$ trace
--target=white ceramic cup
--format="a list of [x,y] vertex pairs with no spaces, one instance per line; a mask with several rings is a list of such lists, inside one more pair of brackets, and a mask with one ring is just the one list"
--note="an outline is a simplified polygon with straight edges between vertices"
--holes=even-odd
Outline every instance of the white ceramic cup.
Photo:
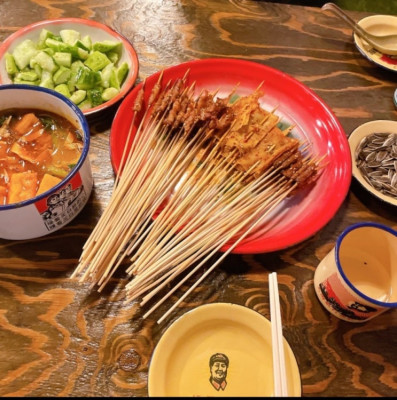
[[33,198],[17,203],[5,205],[0,205],[0,239],[18,240],[36,238],[49,234],[61,228],[70,222],[84,207],[91,193],[93,185],[93,180],[90,162],[88,157],[90,138],[90,133],[87,121],[81,110],[68,99],[57,92],[41,87],[26,85],[0,85],[0,110],[15,109],[37,109],[45,111],[50,111],[67,119],[77,127],[83,136],[83,148],[81,157],[76,165],[66,178],[49,190]]
[[364,222],[349,226],[338,238],[334,247],[320,263],[315,271],[314,280],[315,291],[321,303],[329,312],[343,320],[353,322],[364,322],[390,309],[397,308],[397,232],[389,227],[381,224],[369,222]]

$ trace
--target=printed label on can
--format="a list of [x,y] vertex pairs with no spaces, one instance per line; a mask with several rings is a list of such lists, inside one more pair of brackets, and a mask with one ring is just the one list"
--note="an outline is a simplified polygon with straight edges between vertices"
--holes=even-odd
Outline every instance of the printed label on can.
[[81,178],[80,173],[76,173],[68,183],[67,183],[56,192],[37,202],[35,205],[41,216],[47,229],[51,231],[63,225],[64,225],[77,215],[85,204],[87,199],[87,195]]

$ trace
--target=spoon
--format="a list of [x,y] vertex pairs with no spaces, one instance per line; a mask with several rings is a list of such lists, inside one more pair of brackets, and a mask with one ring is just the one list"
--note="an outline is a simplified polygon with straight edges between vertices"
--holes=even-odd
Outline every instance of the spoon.
[[331,11],[336,15],[342,19],[353,29],[354,33],[358,36],[363,39],[374,48],[380,52],[384,54],[393,55],[397,55],[397,34],[383,35],[376,35],[372,34],[365,30],[351,18],[341,9],[337,5],[333,3],[327,3],[322,6],[322,10],[327,10]]

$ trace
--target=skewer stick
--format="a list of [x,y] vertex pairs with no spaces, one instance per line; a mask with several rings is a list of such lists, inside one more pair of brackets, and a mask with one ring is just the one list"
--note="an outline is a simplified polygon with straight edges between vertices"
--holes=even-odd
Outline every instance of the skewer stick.
[[[214,137],[210,143],[209,119],[202,128],[198,129],[202,121],[196,112],[208,113],[207,102],[215,102],[216,93],[202,92],[192,105],[194,82],[187,88],[188,69],[183,78],[167,82],[165,89],[160,94],[162,73],[153,88],[146,108],[130,144],[133,128],[139,106],[135,107],[110,202],[84,246],[79,265],[73,275],[81,274],[80,281],[90,280],[101,291],[127,256],[136,251],[131,259],[133,263],[126,272],[135,276],[126,286],[128,299],[135,298],[144,294],[142,305],[194,263],[198,263],[195,268],[158,302],[147,315],[156,308],[208,260],[227,243],[232,242],[231,246],[205,274],[179,300],[158,322],[162,321],[250,232],[254,232],[270,213],[297,185],[282,176],[279,181],[280,169],[269,169],[262,177],[249,181],[243,173],[235,171],[235,160],[239,156],[236,148],[227,158],[223,152],[223,143],[236,120],[232,122],[221,138]],[[185,175],[193,160],[204,147],[205,162],[191,173]],[[299,180],[304,180],[306,175],[310,173],[310,168],[293,175]],[[155,220],[153,218],[159,206],[174,191]],[[257,98],[261,97],[262,82],[253,94]],[[145,81],[139,94],[143,96]],[[273,114],[269,114],[262,122],[266,122]],[[277,122],[268,124],[272,130]],[[188,111],[192,113],[187,121]],[[176,132],[176,126],[183,126]]]
[[[171,271],[173,275],[169,277],[165,276],[164,271],[166,270],[167,264],[165,260],[162,267],[155,266],[157,273],[160,274],[155,283],[156,288],[144,297],[141,303],[141,307],[156,294],[163,287],[197,260],[203,257],[216,247],[218,249],[224,245],[229,238],[225,239],[225,237],[228,233],[226,228],[230,228],[233,224],[231,222],[230,226],[223,226],[212,229],[214,230],[209,229],[202,234],[200,239],[195,235],[193,242],[187,242],[186,245],[189,250],[183,253],[182,262],[178,259],[174,261],[176,263],[180,263],[177,266],[167,271],[167,276]],[[142,292],[147,291],[147,288],[143,288],[140,293],[136,293],[135,284],[133,288],[128,286],[129,292],[134,291],[133,298],[137,297],[137,295],[141,295]],[[245,216],[241,215],[236,215],[235,219],[236,223]],[[246,225],[247,221],[245,219],[243,225]],[[195,271],[202,265],[196,267],[194,271]],[[185,257],[189,254],[192,254],[187,258]],[[175,255],[170,253],[170,257]],[[131,284],[135,282],[132,280]]]
[[[212,186],[209,182],[213,175],[220,172],[213,168],[209,175],[202,175],[198,181],[193,185],[195,174],[191,175],[184,185],[180,188],[154,223],[154,227],[148,240],[149,244],[155,242],[164,232],[168,231],[168,233],[164,234],[163,239],[157,244],[166,243],[172,235],[179,231],[179,235],[181,234],[180,227],[184,226],[181,231],[192,230],[196,229],[191,226],[193,221],[202,216],[201,210],[203,205],[209,200],[212,193],[205,190],[206,185]],[[188,195],[183,198],[184,189],[188,189]],[[228,174],[231,167],[229,166],[225,173]],[[158,258],[159,253],[155,254]]]
[[[206,237],[209,234],[205,231],[207,225],[210,233],[219,227],[225,229],[226,225],[219,216],[220,212],[227,215],[229,212],[225,206],[225,202],[227,202],[230,209],[232,206],[232,201],[235,200],[235,202],[240,208],[245,206],[244,200],[241,196],[241,191],[237,191],[235,194],[229,191],[228,195],[229,199],[221,197],[217,201],[209,203],[209,207],[206,208],[205,213],[196,213],[196,217],[190,220],[181,230],[177,232],[176,237],[170,242],[168,242],[166,248],[162,248],[162,253],[165,253],[166,258],[174,254],[171,250],[176,248],[179,242],[179,247],[184,239],[187,241],[189,248],[200,234],[203,230]],[[151,270],[154,270],[153,261],[147,261],[142,263],[151,266]],[[247,189],[245,193],[249,195],[249,191]],[[135,280],[129,284],[134,285]],[[229,211],[234,213],[238,210],[233,211]],[[189,233],[193,231],[194,235]],[[239,198],[235,197],[240,194]],[[193,219],[195,224],[192,225]],[[170,252],[167,252],[169,247]],[[173,262],[177,262],[174,259]]]
[[[168,191],[163,188],[159,189],[163,178],[163,173],[162,175],[153,177],[149,180],[146,181],[150,186],[155,187],[156,191],[155,195],[147,196],[146,200],[138,213],[137,218],[136,216],[137,221],[141,221],[142,214],[145,214],[150,205],[153,201],[153,199],[158,199],[155,202],[156,205],[164,200],[168,193]],[[128,252],[128,249],[121,254],[123,249],[130,239],[132,234],[138,229],[138,224],[133,224],[124,235],[125,238],[120,245],[116,252],[119,257],[119,261],[114,265],[116,261],[116,255],[112,260],[113,262],[108,267],[105,272],[106,277],[111,270],[111,274],[116,270]],[[182,164],[178,166],[180,158],[184,155],[183,151],[180,152],[178,147],[174,148],[177,158],[171,157],[168,161],[172,162],[179,172],[179,173],[175,175],[173,179],[169,181],[168,185],[169,189],[175,185],[176,181],[180,179],[180,175],[185,169],[186,165]],[[166,163],[162,168],[162,172],[169,174],[170,172],[169,165]],[[152,218],[153,215],[156,209],[152,206],[148,218]],[[103,286],[100,289],[104,286],[104,278],[98,283]],[[184,160],[185,163],[190,162],[189,157]],[[129,220],[131,219],[127,214],[126,219]],[[148,193],[147,188],[143,192]],[[158,165],[162,165],[162,163],[158,163]],[[193,158],[193,155],[189,156]]]
[[[92,261],[93,255],[97,255],[100,247],[103,246],[103,241],[108,242],[109,240],[109,232],[111,232],[112,226],[111,220],[115,220],[115,216],[117,216],[118,210],[122,210],[122,207],[119,207],[121,202],[125,199],[126,194],[128,190],[132,190],[130,186],[125,183],[129,181],[123,177],[121,182],[113,193],[111,201],[105,211],[97,225],[97,226],[92,235],[92,240],[90,243],[89,247],[83,248],[82,258],[85,258],[84,262],[82,265],[82,267],[86,265]],[[105,227],[102,231],[99,229],[106,223]],[[89,252],[89,255],[85,257],[83,256]],[[134,185],[137,185],[136,181],[134,181]],[[127,175],[127,170],[125,176]]]
[[[96,248],[97,248],[104,243],[100,242],[98,244],[98,241],[96,240],[92,240],[90,243],[90,249],[92,253],[95,253]],[[103,214],[105,215],[103,219],[99,221],[99,224],[97,224],[97,228],[104,224],[103,220],[104,221],[108,221],[110,217],[109,216],[109,215],[113,215],[112,214],[108,212]],[[92,257],[87,257],[84,261],[76,271],[76,273],[89,263],[92,259]],[[92,237],[93,239],[97,239],[96,231]],[[84,279],[89,274],[88,270],[85,275],[82,279]],[[98,259],[99,256],[97,252],[94,258]],[[109,225],[106,229],[108,233],[110,230]],[[125,152],[124,152],[122,158],[124,158],[125,154]],[[82,254],[82,258],[84,259],[84,254]],[[111,204],[115,204],[115,202],[111,202]],[[144,151],[139,153],[144,154]],[[115,191],[112,193],[114,194],[117,192]],[[108,240],[108,236],[104,236],[107,238]],[[124,150],[127,148],[125,146]],[[142,127],[142,124],[139,126]],[[148,143],[149,141],[145,142]],[[130,154],[131,155],[132,151]],[[114,231],[113,234],[114,236]]]
[[[188,212],[193,214],[194,218],[190,218],[190,213],[187,217],[183,211],[181,217],[178,212],[175,217],[175,221],[169,221],[170,226],[176,226],[179,224],[185,224],[181,229],[175,228],[172,233],[177,234],[160,252],[158,247],[161,242],[155,247],[155,259],[149,260],[145,259],[139,260],[143,266],[148,265],[152,266],[153,261],[159,258],[159,254],[163,254],[176,247],[181,240],[186,240],[191,241],[193,237],[190,232],[197,234],[209,225],[209,232],[216,227],[211,225],[213,222],[225,226],[227,222],[223,222],[221,215],[228,215],[229,212],[233,213],[237,211],[232,209],[236,204],[239,208],[247,205],[246,201],[243,196],[248,196],[248,201],[252,196],[252,192],[260,183],[260,181],[256,181],[245,187],[239,185],[245,176],[245,174],[240,174],[240,178],[235,183],[231,189],[221,196],[217,196],[207,205],[205,209],[201,209],[201,205],[189,197],[187,198],[188,204],[194,204],[188,208]],[[219,192],[224,192],[231,183],[226,181],[225,188],[219,187]],[[264,182],[269,179],[271,175],[264,176],[262,180]],[[184,219],[185,215],[188,222],[186,223],[179,218]],[[134,273],[138,272],[140,268],[135,267]],[[192,187],[195,188],[200,188],[199,184]]]
[[[190,238],[187,240],[191,240],[190,232],[201,232],[197,229],[203,229],[209,224],[209,230],[211,231],[212,220],[209,217],[211,211],[215,223],[223,223],[221,218],[219,218],[219,213],[226,215],[236,212],[237,210],[233,210],[234,204],[240,207],[244,207],[246,204],[246,200],[241,196],[248,196],[248,201],[252,195],[253,191],[258,188],[260,184],[264,185],[267,181],[271,182],[272,172],[263,176],[261,180],[254,181],[249,186],[238,189],[238,184],[241,182],[245,175],[243,173],[234,186],[234,191],[229,189],[222,197],[218,197],[208,205],[211,207],[206,207],[205,211],[196,212],[193,206],[189,210],[195,213],[195,217],[188,222],[182,229],[177,231],[175,238],[170,242],[167,245],[162,252],[163,253],[176,247],[175,243],[177,239]],[[151,263],[149,260],[143,261],[143,265],[152,265],[153,259]],[[170,225],[176,225],[179,217],[177,214],[175,223],[170,220]],[[225,189],[219,188],[220,192],[225,191]],[[158,247],[156,247],[156,255],[158,255]],[[232,211],[228,211],[229,208]]]
[[[83,251],[82,255],[80,259],[84,258],[84,254],[86,254],[90,251],[96,251],[91,248],[98,239],[100,233],[104,237],[110,230],[108,222],[112,214],[113,209],[117,208],[118,199],[123,196],[123,190],[125,189],[125,185],[122,187],[117,186],[117,189],[113,191],[111,198],[108,205],[105,210],[98,222],[89,238],[83,247]],[[139,126],[136,134],[135,139],[140,136],[139,134],[142,129],[142,121]],[[128,179],[123,178],[123,182]],[[83,263],[82,268],[85,267]],[[144,152],[140,152],[141,154]]]
[[[259,204],[264,205],[265,201],[269,201],[268,193],[263,194],[263,192],[261,197],[237,201],[237,208],[230,211],[225,212],[226,215],[233,215],[228,221],[228,224],[223,224],[218,217],[218,213],[214,213],[214,220],[208,220],[207,226],[208,226],[207,230],[204,234],[208,237],[215,229],[221,229],[217,235],[217,238],[222,238],[221,247],[225,242],[224,238],[227,233],[229,235],[226,240],[226,241],[230,239],[230,229],[235,228],[235,227],[239,220],[243,219],[243,224],[248,224],[249,220],[245,216],[246,214],[251,215],[252,213],[252,218],[256,218],[255,210]],[[208,246],[214,242],[204,240],[202,252],[205,256],[205,250]],[[128,287],[135,287],[135,280],[126,285]],[[191,243],[193,237],[189,237],[187,243],[187,244]],[[271,192],[273,188],[268,188],[266,192]],[[194,238],[196,238],[196,232],[195,230]],[[195,261],[193,259],[189,262]],[[249,202],[251,203],[246,206]]]
[[[196,154],[193,151],[191,156],[185,156],[185,159],[183,161],[185,164],[182,163],[180,167],[178,164],[178,160],[183,157],[189,146],[177,147],[175,145],[178,141],[178,135],[172,139],[174,143],[170,145],[168,150],[163,152],[165,155],[165,161],[168,163],[172,163],[182,173],[186,167],[186,164],[191,162],[191,158]],[[149,182],[150,187],[157,186],[156,191],[157,189],[156,196],[149,196],[149,199],[156,198],[158,192],[162,192],[168,193],[163,188],[158,188],[157,182],[161,183],[163,179],[163,175],[160,175],[160,179],[157,175],[153,175],[157,178],[155,180],[152,176],[150,180],[146,179],[143,192],[147,195],[148,193],[146,182]],[[159,162],[159,160],[155,160],[154,157],[151,157],[150,162],[154,161],[155,165],[154,167],[156,171],[158,166],[163,169],[163,174],[169,175],[170,173],[167,168],[167,164],[164,166],[162,162]],[[125,236],[127,239],[121,242],[119,246],[119,252],[122,248],[126,243],[128,241],[130,236],[133,232],[135,228],[134,229],[130,228],[128,232]],[[196,152],[199,147],[200,146],[192,140],[193,148]],[[117,255],[117,251],[112,260],[112,264],[115,262]],[[146,202],[143,208],[144,210],[149,204],[147,198]],[[105,276],[110,270],[111,266],[106,269]],[[143,169],[148,169],[147,163],[146,163]],[[201,140],[199,136],[199,145]],[[129,217],[124,219],[129,220]],[[143,198],[145,199],[145,195]],[[141,216],[141,214],[138,215]]]
[[[123,169],[127,150],[130,146],[131,137],[137,113],[141,110],[141,107],[143,102],[143,98],[146,80],[142,84],[141,88],[137,95],[137,97],[134,104],[133,111],[133,116],[132,121],[130,124],[129,129],[126,140],[123,150],[118,170],[116,174],[113,190],[117,187],[120,177],[121,172]],[[135,104],[135,103],[139,102],[139,104]],[[146,111],[145,114],[146,116]]]
[[[185,293],[181,298],[176,302],[169,309],[157,322],[159,324],[187,297],[216,267],[244,238],[248,235],[253,228],[257,226],[261,219],[258,219],[230,246],[228,250],[224,252],[222,256],[195,282]],[[278,197],[270,208],[266,211],[265,215],[269,213],[283,200],[294,187],[294,185]],[[172,290],[167,293],[165,297],[167,298],[179,287],[181,283],[175,286]],[[145,318],[154,310],[156,306],[143,316]],[[184,277],[183,283],[190,276]],[[162,299],[161,302],[162,302],[166,299]]]

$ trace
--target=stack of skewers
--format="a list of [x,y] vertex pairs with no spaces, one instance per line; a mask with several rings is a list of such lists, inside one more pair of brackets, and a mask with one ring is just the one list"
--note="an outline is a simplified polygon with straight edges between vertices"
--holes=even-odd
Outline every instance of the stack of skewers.
[[[78,277],[81,282],[89,282],[100,291],[104,288],[121,264],[128,260],[127,273],[130,279],[126,286],[127,300],[141,299],[141,306],[157,296],[167,287],[167,292],[144,316],[149,315],[184,283],[215,256],[220,256],[168,311],[158,322],[165,318],[236,246],[263,227],[267,218],[281,208],[284,200],[314,183],[320,174],[322,159],[311,154],[309,145],[290,136],[291,127],[283,131],[279,129],[279,118],[274,111],[268,112],[260,106],[259,100],[264,94],[259,86],[251,95],[238,98],[233,91],[226,99],[204,90],[195,96],[195,85],[186,86],[187,76],[163,84],[161,74],[149,95],[145,93],[145,83],[141,85],[133,107],[134,115],[116,177],[113,192],[109,203],[84,247],[79,264],[71,277]],[[133,128],[138,117],[140,121],[135,132]]]

